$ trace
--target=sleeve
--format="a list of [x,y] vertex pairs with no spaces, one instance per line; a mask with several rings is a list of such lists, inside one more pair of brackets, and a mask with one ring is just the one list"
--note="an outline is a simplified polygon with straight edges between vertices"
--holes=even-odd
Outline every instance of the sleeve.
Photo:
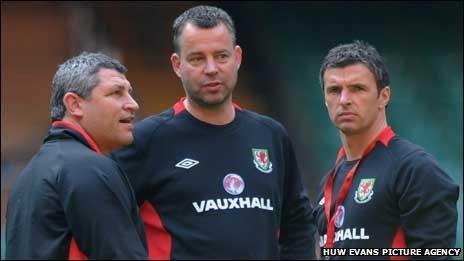
[[286,169],[284,189],[283,208],[282,213],[279,242],[281,247],[281,259],[304,259],[309,260],[316,259],[315,252],[315,236],[316,228],[312,213],[312,208],[306,191],[303,186],[301,176],[297,164],[293,148],[289,140],[287,140],[286,148],[287,150]]
[[122,173],[114,166],[107,164],[110,160],[96,159],[98,160],[89,160],[77,167],[75,162],[71,170],[69,167],[61,179],[61,197],[66,219],[72,235],[80,249],[89,259],[147,259],[147,251],[145,247],[143,230],[139,234],[137,229],[141,223],[135,199],[127,182],[123,180]]
[[138,205],[140,205],[146,200],[150,190],[150,177],[151,171],[150,164],[157,162],[151,149],[152,147],[152,139],[153,131],[160,123],[149,118],[148,118],[136,124],[133,134],[134,138],[133,143],[119,150],[115,151],[111,154],[111,158],[116,161],[123,170],[129,179],[136,195]]
[[413,248],[450,248],[455,247],[457,219],[457,201],[459,193],[459,188],[455,183],[438,165],[430,155],[422,151],[418,151],[407,157],[400,166],[395,187],[395,192],[397,196],[400,211],[401,223],[404,229],[407,246]]

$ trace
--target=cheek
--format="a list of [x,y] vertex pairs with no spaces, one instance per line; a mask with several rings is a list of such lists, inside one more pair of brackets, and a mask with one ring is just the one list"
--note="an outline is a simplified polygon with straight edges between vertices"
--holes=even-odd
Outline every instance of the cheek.
[[329,114],[331,115],[336,111],[336,107],[334,103],[334,102],[329,101],[325,100],[325,104],[324,105],[326,108]]
[[330,120],[334,120],[335,119],[336,111],[336,110],[330,107],[328,109],[329,117],[332,119]]
[[196,75],[202,72],[202,66],[195,66],[187,65],[180,68],[180,74],[184,77],[191,77],[192,75]]
[[86,106],[86,107],[83,111],[83,120],[86,124],[90,124],[93,126],[98,125],[101,120],[101,110],[100,110],[94,106]]
[[117,125],[119,123],[118,112],[117,107],[113,104],[108,103],[106,104],[102,104],[102,105],[96,113],[97,119],[100,123],[100,124],[105,126],[106,128]]
[[197,82],[200,77],[200,75],[199,70],[191,69],[187,69],[182,71],[181,70],[180,76],[181,74],[181,80],[185,82]]
[[225,69],[225,72],[229,75],[230,75],[234,76],[238,74],[238,69],[236,64],[234,63],[230,63],[230,65],[229,63]]
[[365,110],[365,111],[369,111],[370,114],[373,114],[378,110],[380,102],[375,100],[367,100],[363,102]]

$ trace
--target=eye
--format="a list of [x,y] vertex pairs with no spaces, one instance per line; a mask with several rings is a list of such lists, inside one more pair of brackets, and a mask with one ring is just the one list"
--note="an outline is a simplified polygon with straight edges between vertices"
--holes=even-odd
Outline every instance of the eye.
[[192,56],[194,57],[190,57],[188,60],[188,62],[194,65],[200,64],[203,60],[203,57],[201,56]]
[[118,89],[109,94],[112,95],[117,96],[121,96],[123,93],[124,92],[120,89]]
[[226,62],[228,60],[229,56],[229,55],[225,53],[222,53],[216,56],[216,57],[219,62]]
[[340,93],[341,88],[337,86],[331,86],[326,88],[327,92],[327,93],[331,94],[335,94]]

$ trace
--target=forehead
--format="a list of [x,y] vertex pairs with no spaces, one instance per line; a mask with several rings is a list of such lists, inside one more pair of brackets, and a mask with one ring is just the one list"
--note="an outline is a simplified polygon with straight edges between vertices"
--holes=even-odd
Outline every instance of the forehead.
[[375,78],[373,74],[368,67],[363,64],[354,64],[343,67],[332,68],[328,68],[324,73],[323,77],[325,85],[330,84],[344,82],[350,83],[361,82],[375,82]]
[[97,85],[108,84],[129,85],[130,85],[125,75],[121,73],[114,69],[102,68],[100,68],[97,74],[97,75],[99,79],[99,84]]
[[222,23],[220,23],[214,27],[210,28],[201,28],[196,26],[191,23],[187,23],[184,28],[179,38],[179,44],[182,51],[192,52],[193,51],[201,51],[201,49],[209,47],[210,48],[229,48],[233,47],[232,36],[226,26]]

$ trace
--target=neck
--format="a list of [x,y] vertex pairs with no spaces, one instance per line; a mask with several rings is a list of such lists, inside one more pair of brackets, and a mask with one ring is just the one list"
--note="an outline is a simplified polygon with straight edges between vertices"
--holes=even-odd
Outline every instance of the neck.
[[199,105],[187,97],[184,101],[184,105],[187,111],[191,114],[196,118],[204,122],[215,125],[224,125],[232,122],[235,117],[235,110],[233,106],[232,102],[230,98],[226,100],[223,104],[219,105],[216,107],[207,108]]
[[73,125],[77,126],[82,129],[84,129],[79,123],[78,121],[71,117],[65,116],[60,120],[63,122],[69,123]]
[[74,129],[84,136],[85,139],[89,144],[92,148],[94,150],[99,153],[106,155],[110,155],[111,150],[106,149],[98,145],[95,140],[91,137],[89,132],[76,120],[74,118],[65,116],[61,121],[69,124],[73,125],[73,129]]
[[347,134],[340,132],[342,143],[346,154],[347,160],[351,161],[359,159],[363,156],[363,153],[370,143],[374,141],[378,136],[387,126],[386,119],[374,125],[368,129],[362,132],[358,133],[351,134]]

